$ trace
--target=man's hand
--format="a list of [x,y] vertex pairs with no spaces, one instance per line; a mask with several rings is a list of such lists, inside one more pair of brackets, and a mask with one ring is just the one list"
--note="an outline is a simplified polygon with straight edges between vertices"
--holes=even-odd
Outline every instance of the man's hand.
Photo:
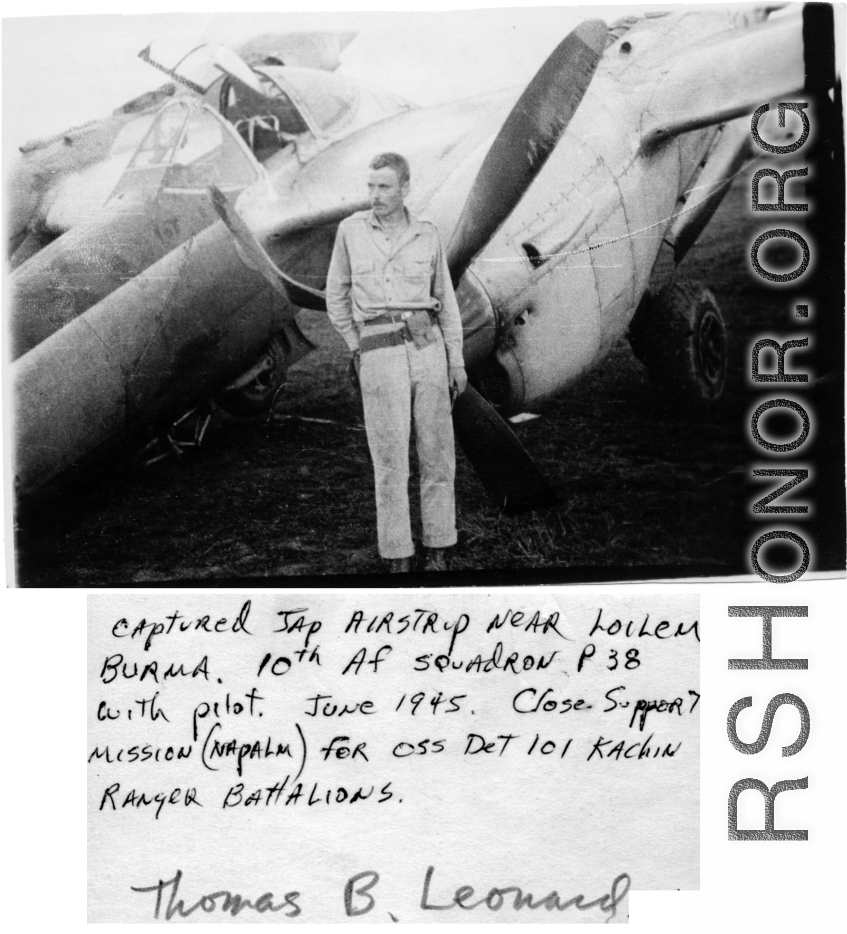
[[360,376],[361,352],[357,348],[352,354],[350,362],[348,366],[348,378],[353,388],[358,392],[360,391]]
[[448,369],[448,383],[452,400],[463,393],[467,386],[467,375],[464,367],[460,366],[450,366]]

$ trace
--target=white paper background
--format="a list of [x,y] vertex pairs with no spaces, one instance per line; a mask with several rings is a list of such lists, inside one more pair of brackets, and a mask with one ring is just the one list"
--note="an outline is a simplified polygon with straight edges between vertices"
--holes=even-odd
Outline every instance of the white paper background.
[[[345,921],[341,897],[346,880],[364,870],[378,871],[377,903],[367,921],[384,921],[389,911],[401,920],[487,922],[516,920],[511,911],[419,912],[425,868],[435,866],[429,904],[450,904],[457,887],[471,884],[482,899],[491,887],[519,886],[539,898],[555,890],[566,900],[582,892],[588,902],[609,891],[614,878],[627,872],[635,889],[698,888],[699,658],[697,596],[579,597],[550,591],[533,595],[444,594],[253,597],[245,634],[174,632],[145,640],[111,635],[116,621],[163,620],[178,609],[183,620],[233,618],[247,598],[183,594],[90,597],[89,751],[138,746],[192,746],[192,712],[201,709],[191,756],[181,762],[111,763],[96,757],[88,765],[90,919],[145,920],[152,915],[155,897],[129,894],[129,885],[145,887],[184,871],[180,892],[189,906],[204,893],[225,888],[255,897],[266,891],[300,890],[301,920]],[[297,723],[309,747],[301,777],[305,796],[292,806],[263,803],[220,810],[229,789],[243,783],[245,796],[290,777],[282,802],[292,792],[301,767]],[[240,778],[231,759],[206,757],[213,774],[199,760],[208,730],[218,743],[291,743],[292,758],[244,759]],[[195,785],[204,809],[175,804],[154,820],[150,810],[121,806],[130,789],[168,791]],[[320,665],[294,654],[305,644],[302,633],[280,632],[278,610],[304,608],[304,619],[323,621],[309,647],[319,647]],[[591,709],[517,714],[512,701],[521,690],[582,701]],[[369,699],[373,713],[310,717],[308,698],[321,693],[348,705]],[[504,653],[549,662],[530,669],[475,671],[474,657],[490,658],[499,642]],[[487,626],[511,610],[553,621],[556,631],[506,626],[488,633]],[[123,678],[118,669],[102,666],[120,652],[131,671],[157,659],[161,683]],[[421,670],[420,656],[445,657],[454,636],[440,627],[466,613],[466,631],[456,635],[447,670]],[[367,802],[326,806],[322,794],[334,787],[376,789]],[[635,714],[637,699],[683,699],[680,712],[649,712],[642,729]],[[161,681],[161,673],[171,661],[192,668],[206,654],[210,676]],[[400,742],[415,744],[427,738],[444,740],[443,752],[395,758],[390,751]],[[238,715],[208,712],[203,703],[243,700],[252,687],[263,699]],[[608,913],[570,910],[564,915],[541,910],[526,920],[604,922]],[[157,693],[170,721],[140,719],[136,699]],[[363,742],[367,758],[323,756],[320,750],[341,734],[351,749]],[[377,670],[341,673],[364,647],[369,657],[388,644]],[[417,607],[438,614],[437,633],[396,624],[401,617],[418,618]],[[458,698],[456,713],[445,702],[434,714],[425,700],[412,715],[409,703],[419,693]],[[257,669],[266,652],[293,660],[280,677]],[[594,629],[601,609],[600,626],[632,623],[633,636]],[[365,626],[391,612],[395,624],[368,635]],[[117,719],[98,722],[94,711],[102,700]],[[356,609],[365,615],[358,632],[344,632]],[[665,620],[661,638],[636,635],[643,624],[651,634]],[[377,805],[378,792],[390,782],[392,799]],[[611,752],[619,742],[632,751],[629,759]],[[485,754],[471,733],[495,745]],[[596,651],[577,669],[589,642]],[[103,791],[116,783],[121,790],[106,800]],[[317,805],[305,804],[315,782]],[[644,746],[660,755],[635,758]],[[540,752],[548,740],[556,751]],[[526,692],[518,706],[531,706]]]
[[[755,581],[748,584],[649,585],[649,592],[700,592],[703,629],[701,683],[702,687],[701,886],[700,893],[637,893],[629,899],[633,932],[667,932],[832,932],[844,926],[840,897],[845,875],[845,723],[843,697],[847,584],[840,580],[776,586]],[[86,594],[78,591],[7,591],[2,596],[4,651],[5,796],[6,924],[14,931],[81,930],[86,918],[85,819],[86,789],[86,721],[85,644]],[[782,794],[777,809],[778,825],[809,828],[809,842],[774,844],[728,843],[726,836],[726,797],[733,782],[748,776],[770,781],[809,775],[809,791]],[[796,737],[795,715],[779,712],[769,746],[757,757],[740,756],[726,740],[726,712],[738,697],[752,695],[757,715],[772,695],[787,690],[799,694],[810,709],[812,724],[810,741],[798,756],[783,761],[779,748]],[[755,652],[760,640],[754,620],[730,620],[725,613],[728,604],[809,604],[809,620],[776,622],[775,655],[808,657],[809,672],[744,673],[727,671],[725,659]],[[68,7],[35,1],[4,3],[3,16],[67,13]],[[112,12],[114,7],[84,2],[73,6],[73,12]],[[225,9],[228,4],[180,2],[182,10]],[[166,7],[153,0],[143,5],[123,5],[123,10],[159,11]],[[455,2],[463,8],[507,5],[494,0]],[[282,10],[282,4],[253,2],[251,9]],[[395,5],[370,1],[346,6],[376,8]],[[621,592],[642,592],[646,586],[629,585],[616,588]],[[569,592],[591,593],[609,589],[569,587]],[[43,66],[50,81],[62,82],[47,63]],[[322,0],[321,9],[339,8],[337,1]],[[6,513],[6,543],[9,539],[10,515]]]
[[[630,923],[636,932],[716,931],[826,932],[840,929],[838,898],[844,874],[845,805],[843,796],[845,764],[843,737],[844,581],[793,584],[784,598],[765,584],[699,585],[702,618],[701,669],[701,889],[699,893],[638,892],[630,897]],[[5,594],[6,657],[17,660],[6,668],[7,761],[19,766],[5,769],[7,795],[13,795],[7,814],[6,846],[14,855],[11,879],[18,896],[11,907],[14,930],[41,930],[41,912],[60,912],[63,931],[81,928],[86,918],[86,712],[85,593],[74,592],[44,593],[14,591]],[[809,791],[785,793],[777,801],[777,826],[809,828],[809,842],[772,844],[728,843],[726,835],[726,798],[731,785],[740,778],[755,777],[768,781],[809,776]],[[768,747],[757,757],[740,756],[726,740],[726,712],[739,697],[752,695],[756,713],[753,730],[741,736],[750,742],[767,700],[786,689],[798,694],[809,707],[812,725],[809,743],[797,756],[783,761],[779,749],[796,738],[796,713],[779,711]],[[761,642],[754,620],[730,620],[725,613],[729,604],[788,603],[809,605],[809,619],[776,621],[775,656],[809,658],[809,672],[727,672],[726,659],[755,653]],[[615,589],[623,593],[685,591],[682,585],[626,585]],[[569,588],[567,593],[596,594],[607,588]],[[529,600],[531,591],[523,591],[520,599]]]

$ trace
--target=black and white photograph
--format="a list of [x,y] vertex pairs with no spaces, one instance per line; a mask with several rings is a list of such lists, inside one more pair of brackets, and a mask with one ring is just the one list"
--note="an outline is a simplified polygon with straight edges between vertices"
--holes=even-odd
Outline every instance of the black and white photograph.
[[426,12],[105,15],[6,19],[3,30],[6,271],[4,291],[6,492],[12,519],[8,578],[21,587],[554,583],[736,577],[786,580],[844,572],[844,171],[838,6],[787,4],[573,6]]

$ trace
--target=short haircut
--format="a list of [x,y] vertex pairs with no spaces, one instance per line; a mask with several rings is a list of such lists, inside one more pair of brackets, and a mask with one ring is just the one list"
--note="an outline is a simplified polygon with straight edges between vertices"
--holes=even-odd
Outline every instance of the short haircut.
[[410,169],[408,161],[401,155],[393,152],[378,154],[369,164],[370,169],[375,170],[386,168],[392,169],[396,172],[401,185],[410,182]]

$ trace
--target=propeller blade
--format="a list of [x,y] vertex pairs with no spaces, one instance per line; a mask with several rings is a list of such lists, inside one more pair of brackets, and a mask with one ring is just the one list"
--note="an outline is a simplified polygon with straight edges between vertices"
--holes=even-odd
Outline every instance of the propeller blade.
[[[256,234],[238,212],[225,194],[212,185],[209,190],[216,211],[240,247],[243,260],[248,267],[261,273],[276,291],[284,295],[296,306],[313,310],[326,310],[325,293],[298,281],[276,266],[260,242]],[[276,219],[275,234],[278,238],[296,233],[305,228],[335,223],[367,206],[367,202],[351,203],[340,202],[335,204],[317,205],[304,205],[299,212],[293,208],[288,217]]]
[[608,26],[601,20],[588,20],[571,32],[553,52],[527,87],[509,115],[481,165],[447,249],[447,259],[454,285],[458,282],[474,257],[488,242],[515,207],[557,144],[586,92],[605,47]]
[[232,235],[241,250],[242,259],[248,267],[260,273],[276,291],[301,307],[320,309],[325,309],[325,297],[319,291],[298,283],[288,277],[275,265],[250,228],[223,192],[212,185],[209,190],[216,211]]
[[559,496],[545,479],[508,425],[496,411],[472,386],[468,385],[464,392],[456,398],[453,408],[453,421],[455,433],[462,449],[489,495],[504,512],[513,513],[555,506],[561,502]]
[[[474,258],[511,213],[560,140],[587,89],[606,46],[607,25],[601,20],[587,20],[570,33],[549,57],[518,100],[483,161],[446,252],[452,279],[456,285]],[[454,430],[461,446],[491,498],[507,513],[555,506],[561,501],[501,416],[477,391],[469,386],[453,405]]]

